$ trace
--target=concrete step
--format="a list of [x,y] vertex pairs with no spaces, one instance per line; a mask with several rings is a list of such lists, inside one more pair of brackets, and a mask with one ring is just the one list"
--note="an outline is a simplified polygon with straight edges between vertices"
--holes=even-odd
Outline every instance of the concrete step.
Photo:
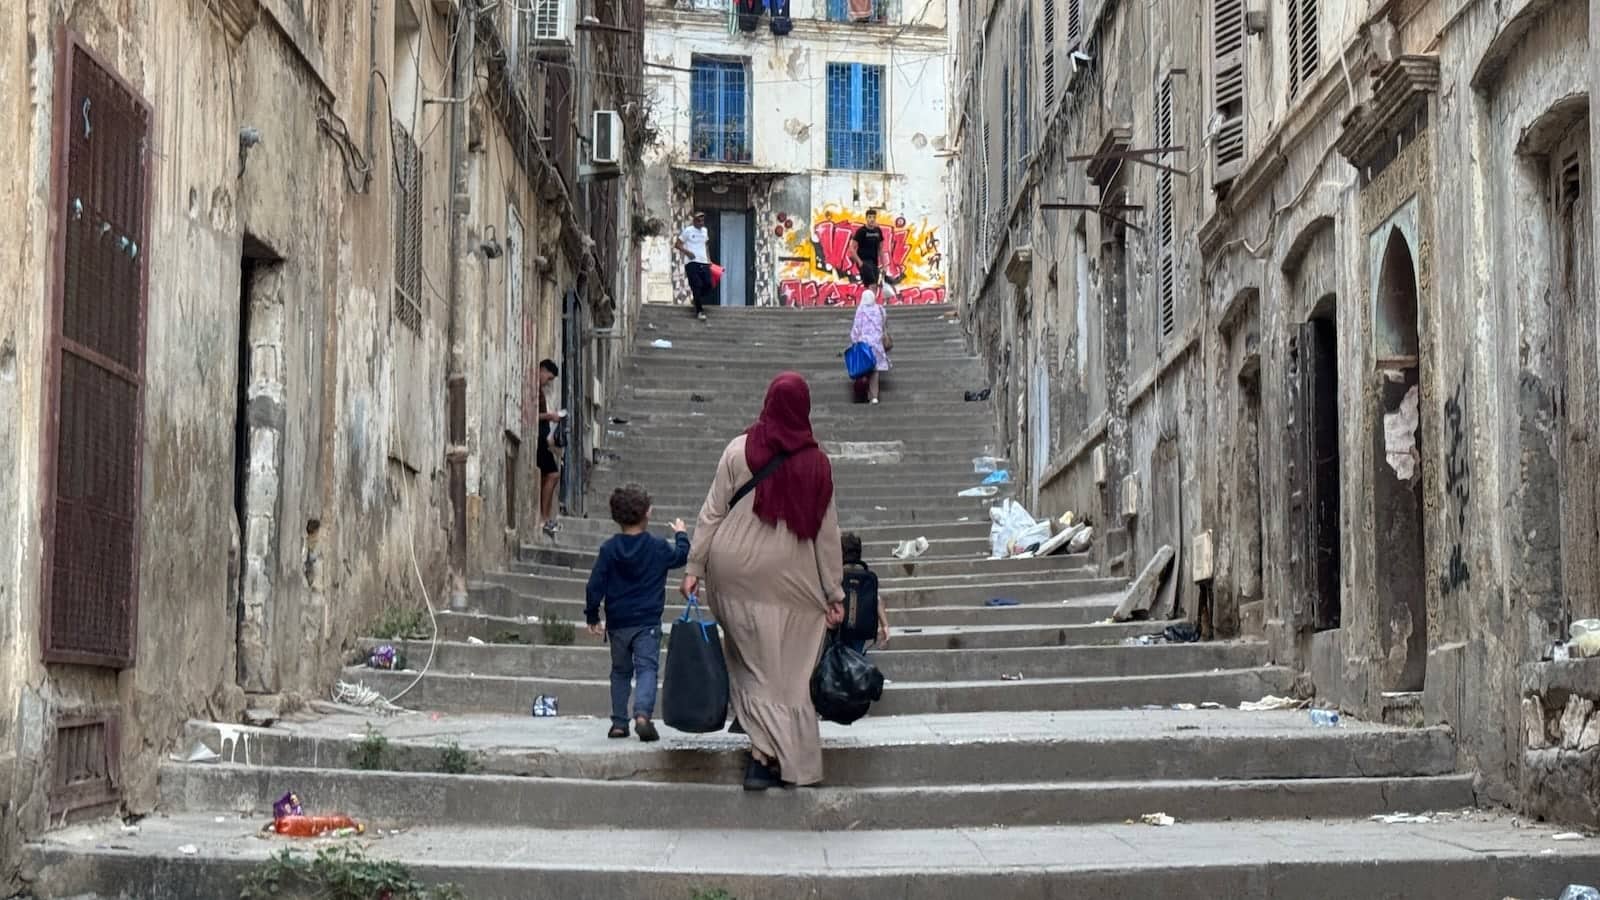
[[[684,898],[715,889],[731,897],[794,900],[915,897],[921,900],[1013,900],[1209,897],[1237,900],[1397,900],[1428,897],[1554,897],[1569,883],[1592,883],[1600,865],[1600,842],[1553,842],[1555,830],[1485,813],[1427,825],[1387,825],[1362,819],[1196,823],[1161,829],[1134,824],[1008,828],[752,832],[671,829],[663,812],[652,819],[665,830],[562,830],[496,827],[423,827],[364,840],[368,856],[399,861],[424,882],[454,884],[474,900],[619,897]],[[26,848],[25,872],[40,896],[179,898],[234,896],[242,878],[292,841],[261,839],[257,818],[216,822],[214,815],[193,813],[143,821],[136,835],[124,835],[118,822],[64,829]]]
[[[984,560],[957,560],[952,563],[962,568],[954,568],[943,574],[932,572],[909,575],[890,574],[889,567],[874,565],[874,571],[879,577],[880,589],[948,587],[975,585],[997,585],[1091,578],[1097,577],[1094,569],[1081,555],[1072,564],[1056,563],[1056,559],[1068,559],[1063,557],[1036,561],[1055,564],[1050,568],[1042,567],[1026,569],[1001,569],[1003,563]],[[591,569],[517,562],[505,573],[539,579],[556,579],[586,581]]]
[[[975,555],[957,557],[936,555],[933,545],[928,554],[913,560],[901,561],[889,556],[895,541],[867,545],[868,550],[881,548],[883,556],[874,558],[870,552],[866,555],[874,572],[883,580],[894,578],[944,578],[964,576],[984,577],[1001,581],[1019,580],[1024,576],[1076,575],[1093,566],[1093,558],[1088,554],[1063,554],[1042,558],[993,560]],[[530,555],[512,564],[511,571],[548,575],[568,573],[568,577],[586,576],[598,555],[592,551],[532,550]]]
[[160,772],[161,808],[168,815],[223,812],[266,822],[287,784],[322,809],[337,809],[373,829],[457,826],[569,830],[612,827],[621,809],[670,810],[674,826],[695,829],[827,831],[980,827],[1003,823],[1009,828],[1123,822],[1133,810],[1161,810],[1186,822],[1243,819],[1301,819],[1311,816],[1354,817],[1388,813],[1396,809],[1458,810],[1475,804],[1472,776],[1218,780],[1068,781],[985,786],[931,785],[779,791],[769,797],[747,798],[738,783],[706,784],[291,768],[265,766],[168,764]]
[[[616,525],[596,519],[563,519],[563,531],[551,542],[541,536],[542,543],[524,545],[518,557],[523,560],[546,560],[587,570],[592,564],[600,544],[609,536],[600,526],[611,524],[610,534],[616,533]],[[939,563],[952,565],[995,566],[997,571],[1028,571],[1027,563],[1048,563],[1042,568],[1051,568],[1055,560],[1071,558],[1064,556],[1051,557],[1044,560],[989,560],[990,547],[987,536],[968,538],[930,539],[929,551],[913,562],[917,564]],[[862,537],[865,557],[874,568],[901,564],[890,555],[901,539],[895,538],[879,540],[871,538],[868,528],[856,533]],[[658,525],[651,530],[664,538],[670,538],[672,533],[663,525]],[[583,544],[576,547],[574,538],[582,538]],[[896,532],[907,532],[897,527]]]
[[[1447,728],[1407,729],[1348,720],[1339,728],[1316,728],[1304,711],[1256,713],[1235,710],[1114,710],[1040,711],[1021,716],[1006,712],[867,717],[848,727],[821,722],[826,783],[836,787],[990,786],[1056,782],[1242,780],[1427,777],[1454,774],[1454,748]],[[469,754],[481,774],[604,781],[735,784],[742,773],[748,738],[723,732],[692,736],[661,726],[662,740],[654,744],[606,739],[607,721],[568,714],[553,718],[448,711],[432,715],[386,715],[321,705],[331,712],[294,715],[270,729],[195,721],[187,727],[184,748],[203,743],[225,763],[344,770],[355,767],[351,751],[373,734],[384,739],[381,768],[398,771],[439,772],[442,750],[453,744]]]
[[[1081,625],[1108,620],[1120,602],[1120,595],[1104,594],[1107,581],[1063,582],[1050,588],[1052,596],[1071,598],[1063,601],[1042,601],[1011,607],[987,607],[982,600],[970,599],[984,594],[969,588],[941,588],[880,593],[880,601],[887,605],[889,619],[893,626],[974,625]],[[570,621],[582,621],[585,602],[581,596],[560,597],[559,592],[536,588],[521,590],[500,585],[476,584],[469,588],[468,607],[473,611],[506,618],[559,615]],[[661,621],[670,622],[681,613],[683,601],[672,584],[668,587]]]
[[[1265,642],[1200,643],[1183,645],[1054,647],[978,650],[897,650],[892,639],[888,650],[874,650],[870,657],[887,678],[898,681],[983,680],[1020,672],[1026,678],[1120,677],[1262,666],[1269,661]],[[509,677],[574,678],[598,680],[608,678],[611,662],[609,646],[592,642],[585,634],[577,645],[564,647],[511,644],[480,645],[450,641],[403,641],[395,644],[417,668],[433,653],[430,671],[446,674]],[[369,638],[359,642],[363,653],[378,645],[396,642]]]
[[[1022,600],[1056,601],[1104,591],[1117,591],[1123,581],[1094,577],[1093,570],[1079,567],[1042,572],[999,573],[995,572],[966,575],[878,575],[878,597],[899,597],[903,606],[948,604],[962,601],[963,597],[1015,597]],[[481,578],[484,585],[501,585],[532,596],[581,599],[590,573],[577,569],[528,570],[520,568],[491,574]],[[669,598],[676,588],[669,577]]]
[[[1144,622],[1061,626],[1002,624],[970,626],[899,626],[892,628],[891,646],[898,650],[1014,649],[1037,647],[1114,645],[1131,638],[1161,633],[1170,622],[1148,621]],[[459,641],[475,638],[488,642],[544,643],[541,626],[522,617],[495,616],[480,613],[447,611],[437,614],[441,639]]]
[[[1211,701],[1230,706],[1270,694],[1284,694],[1293,684],[1293,673],[1281,667],[1254,668],[1132,677],[1088,678],[1043,678],[1004,682],[997,671],[992,679],[967,681],[893,682],[885,686],[883,698],[873,706],[873,715],[891,716],[992,711],[1031,712],[1155,706]],[[405,700],[412,709],[453,712],[526,713],[539,695],[556,696],[565,715],[609,716],[609,680],[600,677],[591,679],[455,675],[432,672],[378,671],[363,667],[348,667],[342,677],[347,681],[364,685],[387,697],[409,688]]]

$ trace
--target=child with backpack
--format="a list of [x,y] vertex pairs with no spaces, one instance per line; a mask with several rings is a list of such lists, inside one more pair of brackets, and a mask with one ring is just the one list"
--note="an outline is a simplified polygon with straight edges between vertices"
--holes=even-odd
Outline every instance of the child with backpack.
[[845,618],[837,630],[840,638],[846,645],[865,654],[867,644],[874,640],[876,649],[886,648],[889,638],[889,627],[885,610],[878,597],[878,579],[862,559],[862,540],[855,533],[844,533],[841,539],[844,566]]

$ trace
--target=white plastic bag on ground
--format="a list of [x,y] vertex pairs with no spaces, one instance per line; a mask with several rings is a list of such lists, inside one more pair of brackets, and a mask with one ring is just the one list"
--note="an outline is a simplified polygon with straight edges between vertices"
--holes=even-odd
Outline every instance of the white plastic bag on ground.
[[1015,500],[1008,498],[999,506],[991,507],[991,548],[993,558],[1006,558],[1025,551],[1034,544],[1041,544],[1051,538],[1050,522],[1036,520]]
[[896,558],[902,560],[912,560],[926,553],[930,546],[929,542],[926,537],[918,537],[918,538],[901,542],[891,554]]

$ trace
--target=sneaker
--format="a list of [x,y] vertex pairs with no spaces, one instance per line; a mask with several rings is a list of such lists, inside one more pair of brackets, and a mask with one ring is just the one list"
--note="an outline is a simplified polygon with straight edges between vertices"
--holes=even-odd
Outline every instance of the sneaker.
[[545,522],[543,528],[543,532],[550,537],[554,537],[559,530],[560,526],[556,520],[552,519]]
[[637,717],[635,721],[635,731],[640,741],[648,743],[658,741],[659,735],[657,730],[649,718],[641,717]]
[[698,320],[704,322],[709,320],[706,314],[702,312],[697,315]]

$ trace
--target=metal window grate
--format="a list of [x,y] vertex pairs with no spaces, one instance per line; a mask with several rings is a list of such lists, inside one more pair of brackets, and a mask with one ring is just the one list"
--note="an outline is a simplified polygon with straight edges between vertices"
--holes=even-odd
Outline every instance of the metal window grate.
[[694,160],[743,163],[751,162],[751,147],[749,137],[750,100],[748,66],[745,60],[695,58],[692,63],[691,84],[692,123],[691,128],[691,155]]
[[394,265],[394,317],[408,329],[420,334],[424,307],[422,288],[422,162],[420,152],[410,133],[397,121],[392,124],[395,159],[393,210]]
[[58,287],[52,303],[44,534],[43,649],[46,661],[125,668],[135,659],[142,469],[144,340],[146,323],[151,107],[74,36],[67,37],[58,93],[57,132]]
[[1067,0],[1068,6],[1067,39],[1067,48],[1072,49],[1077,48],[1082,38],[1082,0]]
[[62,719],[57,723],[50,752],[49,811],[52,818],[59,820],[74,812],[109,806],[120,802],[120,729],[117,717],[111,714]]
[[[1174,241],[1175,235],[1174,174],[1165,170],[1158,170],[1156,179],[1157,193],[1157,223],[1159,254],[1159,298],[1160,334],[1163,339],[1173,335],[1176,325],[1176,299]],[[1173,78],[1169,76],[1163,81],[1158,95],[1155,113],[1155,140],[1158,147],[1170,147],[1174,145],[1174,111]]]
[[884,167],[883,138],[883,96],[884,68],[878,66],[833,63],[827,67],[828,131],[827,168],[866,171],[881,171]]

